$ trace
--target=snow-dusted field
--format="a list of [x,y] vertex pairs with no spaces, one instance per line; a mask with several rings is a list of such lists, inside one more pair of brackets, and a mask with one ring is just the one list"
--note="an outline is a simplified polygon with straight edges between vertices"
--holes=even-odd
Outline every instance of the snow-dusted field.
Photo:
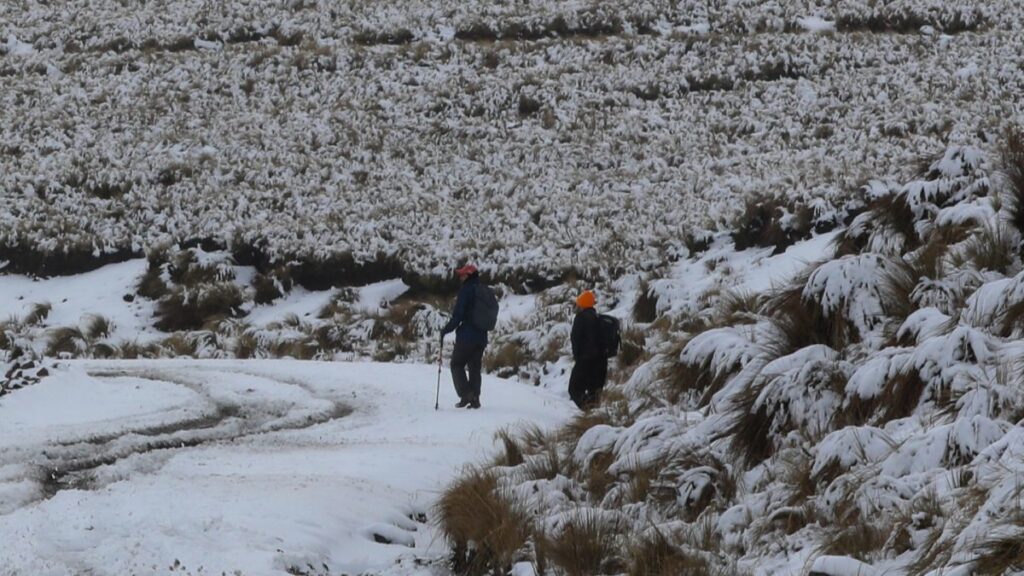
[[76,0],[56,8],[46,1],[18,0],[0,18],[0,110],[0,199],[0,264],[33,271],[71,269],[96,258],[136,255],[163,243],[205,239],[280,263],[294,259],[320,261],[343,255],[356,263],[383,263],[424,275],[444,273],[459,256],[477,259],[489,272],[559,278],[571,270],[602,273],[650,268],[686,252],[686,235],[727,224],[753,193],[802,199],[823,222],[835,217],[826,205],[875,177],[910,177],[921,161],[949,144],[990,145],[1019,113],[1022,5],[1013,0],[869,2],[832,0],[636,2],[415,2],[235,1],[211,3],[185,0],[128,4],[103,0]]
[[0,572],[4,576],[166,574],[308,574],[434,574],[443,569],[432,566],[448,549],[432,525],[432,506],[441,488],[466,462],[479,461],[493,449],[493,432],[505,426],[532,422],[548,428],[564,421],[571,410],[567,400],[542,390],[488,377],[483,386],[482,410],[454,410],[449,375],[443,377],[441,411],[433,411],[436,366],[266,361],[85,361],[69,363],[43,382],[0,399]]

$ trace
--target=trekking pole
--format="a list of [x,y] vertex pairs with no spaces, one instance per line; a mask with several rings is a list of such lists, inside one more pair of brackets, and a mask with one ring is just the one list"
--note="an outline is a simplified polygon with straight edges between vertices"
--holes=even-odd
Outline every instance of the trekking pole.
[[439,410],[439,394],[442,369],[443,343],[443,335],[440,342],[438,357],[438,371],[437,384],[435,396],[435,411]]

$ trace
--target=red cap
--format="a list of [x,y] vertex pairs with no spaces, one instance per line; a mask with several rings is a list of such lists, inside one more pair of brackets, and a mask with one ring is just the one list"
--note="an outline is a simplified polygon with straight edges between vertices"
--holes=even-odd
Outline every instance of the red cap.
[[479,271],[473,264],[468,264],[458,269],[454,272],[460,277],[467,277]]

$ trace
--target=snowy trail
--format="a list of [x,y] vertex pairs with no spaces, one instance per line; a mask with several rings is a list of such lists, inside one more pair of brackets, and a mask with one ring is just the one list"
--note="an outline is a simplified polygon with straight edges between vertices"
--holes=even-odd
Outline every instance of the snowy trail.
[[442,410],[432,410],[436,366],[320,363],[284,361],[76,361],[50,379],[0,400],[0,575],[8,575],[209,573],[280,574],[300,570],[306,573],[436,574],[441,569],[428,562],[446,551],[428,517],[439,490],[461,466],[492,451],[494,430],[519,423],[558,424],[571,415],[571,404],[547,391],[487,377],[480,411],[455,410],[448,375],[442,381]]

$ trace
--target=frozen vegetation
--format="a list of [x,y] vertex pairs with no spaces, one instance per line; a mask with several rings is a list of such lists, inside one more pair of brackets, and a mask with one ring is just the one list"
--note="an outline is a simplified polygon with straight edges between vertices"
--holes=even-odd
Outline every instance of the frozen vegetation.
[[[486,358],[487,371],[565,397],[571,300],[583,286],[597,286],[600,307],[624,319],[625,341],[602,405],[556,431],[518,426],[498,435],[500,453],[461,474],[429,507],[457,573],[527,576],[718,574],[1024,574],[1024,513],[1021,509],[1024,323],[1024,144],[1020,137],[1024,8],[1012,1],[542,2],[188,2],[125,3],[77,0],[56,11],[46,3],[17,1],[0,18],[0,346],[0,404],[43,394],[67,375],[54,358],[99,358],[90,369],[116,370],[118,359],[169,358],[437,362],[436,332],[454,292],[449,273],[456,262],[473,260],[498,289],[503,311]],[[11,468],[9,493],[28,502],[50,487]],[[335,574],[309,551],[303,574]],[[410,558],[387,573],[417,573]],[[439,556],[413,539],[415,555]]]
[[[1024,413],[1021,239],[1024,209],[1024,142],[1012,134],[1001,157],[989,157],[977,148],[953,146],[906,182],[873,182],[863,188],[868,204],[849,226],[772,256],[770,249],[736,251],[733,242],[714,242],[704,254],[678,262],[663,278],[651,281],[648,298],[658,312],[643,328],[646,353],[626,382],[607,393],[602,408],[580,416],[559,433],[527,432],[509,435],[494,463],[461,477],[442,497],[443,527],[456,545],[456,563],[471,572],[528,561],[537,573],[600,574],[1024,574],[1021,429]],[[497,497],[487,522],[472,523],[458,511],[480,491]],[[809,253],[816,257],[767,290],[747,290],[751,283]],[[504,523],[511,527],[499,536],[485,527]]]
[[[131,3],[91,0],[60,4],[15,0],[0,17],[1,124],[0,129],[0,257],[13,271],[71,273],[175,243],[204,242],[264,268],[296,262],[329,264],[328,282],[406,274],[436,277],[458,254],[482,262],[488,272],[511,281],[560,280],[571,272],[601,275],[652,268],[687,253],[688,240],[726,225],[752,194],[801,201],[810,225],[832,226],[837,216],[824,210],[874,176],[910,177],[919,160],[950,143],[988,145],[1015,112],[1024,77],[1019,65],[1021,8],[1016,1],[785,2],[489,2],[331,3],[313,0]],[[306,286],[325,279],[307,269]]]

